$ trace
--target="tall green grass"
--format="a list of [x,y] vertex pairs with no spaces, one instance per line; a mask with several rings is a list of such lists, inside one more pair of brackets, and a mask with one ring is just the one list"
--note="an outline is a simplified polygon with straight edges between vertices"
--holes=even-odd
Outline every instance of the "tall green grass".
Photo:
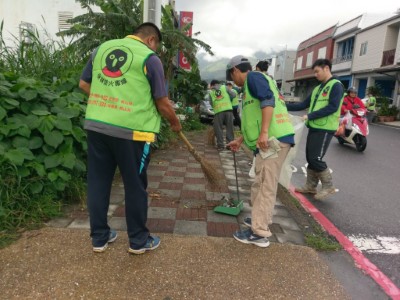
[[72,46],[63,39],[53,40],[46,31],[42,36],[37,30],[33,31],[23,29],[23,35],[30,40],[29,44],[19,37],[13,36],[12,40],[5,42],[3,34],[4,21],[0,23],[0,71],[6,71],[25,76],[39,79],[50,82],[56,79],[64,78],[69,76],[73,73],[81,71],[85,62],[85,57],[81,54]]

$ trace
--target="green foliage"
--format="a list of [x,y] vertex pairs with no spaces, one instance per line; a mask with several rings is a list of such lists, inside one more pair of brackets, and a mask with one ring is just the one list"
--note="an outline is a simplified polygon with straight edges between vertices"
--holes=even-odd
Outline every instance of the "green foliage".
[[[24,76],[38,78],[52,83],[53,78],[64,78],[70,76],[75,71],[81,71],[83,67],[82,55],[78,52],[76,48],[64,42],[64,40],[59,41],[55,41],[47,36],[40,37],[38,31],[34,31],[24,30],[24,35],[31,41],[28,43],[15,37],[14,38],[12,47],[7,47],[2,35],[3,21],[0,29],[0,73],[5,71]],[[21,97],[27,101],[34,99],[37,94],[36,90],[27,89],[22,91]],[[42,42],[43,38],[46,41]]]
[[[75,46],[84,54],[88,54],[105,41],[118,38],[122,38],[132,33],[135,28],[142,23],[142,9],[140,0],[77,0],[81,5],[82,8],[87,10],[87,13],[78,16],[68,21],[74,25],[68,30],[62,31],[57,34],[60,36],[64,36],[77,38],[71,44]],[[102,12],[94,12],[89,5],[94,5],[99,7]]]
[[177,70],[175,78],[171,81],[172,98],[178,100],[182,102],[184,107],[190,104],[198,104],[204,97],[206,93],[206,88],[204,87],[204,83],[201,79],[199,70],[196,64],[192,66],[192,71]]
[[200,34],[200,32],[192,34],[194,37],[190,37],[185,34],[192,24],[190,23],[181,28],[176,28],[175,23],[174,14],[170,6],[166,6],[162,8],[162,19],[161,21],[162,25],[163,43],[160,52],[160,57],[163,63],[167,81],[170,82],[174,76],[174,64],[178,51],[181,51],[191,65],[197,62],[196,56],[198,49],[203,49],[207,54],[213,55],[210,45],[196,38],[194,38]]
[[[2,184],[0,188],[0,232],[4,229],[10,229],[28,225],[60,213],[59,204],[56,200],[61,198],[66,190],[73,194],[73,187],[79,185],[75,181],[81,181],[86,171],[86,135],[82,128],[82,119],[85,109],[83,94],[75,92],[73,88],[65,90],[66,84],[60,80],[51,86],[45,82],[9,73],[0,73],[0,177]],[[78,83],[77,78],[71,78],[66,81],[76,87]]]
[[170,128],[169,122],[162,118],[160,130],[160,132],[157,136],[157,138],[156,142],[152,143],[152,148],[155,149],[160,149],[166,146],[170,140],[174,138],[176,135]]
[[183,131],[197,131],[202,130],[206,128],[206,126],[200,122],[200,119],[198,114],[190,113],[192,114],[186,114],[186,116],[185,120],[181,122]]
[[378,113],[379,116],[397,116],[398,112],[399,114],[399,110],[396,106],[392,105],[389,104],[389,101],[387,97],[380,97],[378,98],[377,99]]

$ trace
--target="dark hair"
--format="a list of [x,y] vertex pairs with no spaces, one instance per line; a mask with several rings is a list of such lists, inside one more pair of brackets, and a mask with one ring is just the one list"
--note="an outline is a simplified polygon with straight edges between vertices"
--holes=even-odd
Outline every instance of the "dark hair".
[[226,85],[228,86],[232,86],[234,85],[230,82],[227,82]]
[[325,59],[318,59],[313,63],[312,68],[313,69],[318,66],[319,67],[324,68],[322,67],[328,66],[330,71],[332,69],[332,65],[330,61],[331,60]]
[[242,73],[244,73],[248,71],[252,71],[252,67],[249,61],[244,63],[239,63],[241,64],[237,65],[236,66],[226,70],[226,80],[231,81],[232,81],[231,73],[232,73],[234,68],[236,68]]
[[256,68],[258,68],[261,70],[259,71],[266,72],[268,70],[269,66],[269,65],[268,61],[264,60],[263,61],[259,61],[256,66]]
[[154,24],[150,22],[147,22],[143,23],[136,28],[133,33],[135,35],[140,34],[146,37],[152,35],[156,35],[160,43],[162,40],[162,36],[160,31],[158,27]]
[[210,84],[210,86],[213,86],[217,84],[221,84],[219,83],[221,82],[215,79],[213,79]]

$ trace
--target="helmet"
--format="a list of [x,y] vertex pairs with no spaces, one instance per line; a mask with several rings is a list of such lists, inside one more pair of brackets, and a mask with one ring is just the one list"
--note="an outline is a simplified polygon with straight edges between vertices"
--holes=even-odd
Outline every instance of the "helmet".
[[357,89],[354,87],[349,87],[347,91],[348,93],[352,92],[357,93]]

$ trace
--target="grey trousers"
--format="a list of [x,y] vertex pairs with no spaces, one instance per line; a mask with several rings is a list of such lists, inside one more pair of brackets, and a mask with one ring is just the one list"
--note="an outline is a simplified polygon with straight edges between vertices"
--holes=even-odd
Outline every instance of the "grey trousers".
[[227,110],[229,111],[225,111],[215,114],[213,124],[214,129],[216,138],[217,140],[217,147],[219,148],[223,148],[224,146],[223,135],[223,125],[227,126],[226,127],[226,141],[227,143],[231,142],[234,138],[233,127],[233,115],[232,110]]

